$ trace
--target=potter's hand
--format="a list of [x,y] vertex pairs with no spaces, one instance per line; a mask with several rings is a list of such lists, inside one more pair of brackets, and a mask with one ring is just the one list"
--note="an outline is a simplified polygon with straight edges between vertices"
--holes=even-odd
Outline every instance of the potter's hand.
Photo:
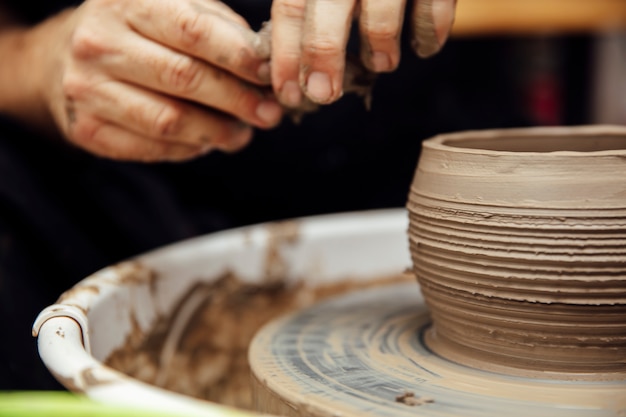
[[[291,106],[297,105],[301,99],[301,89],[312,100],[319,103],[331,103],[342,96],[342,81],[345,64],[345,51],[353,15],[358,19],[361,37],[361,60],[373,72],[389,72],[396,68],[400,59],[400,48],[399,44],[406,0],[274,0],[272,6],[272,84],[281,102]],[[413,46],[418,55],[426,57],[438,52],[446,40],[454,19],[456,0],[415,0],[410,23],[413,35]]]
[[222,3],[210,0],[88,0],[65,17],[62,48],[57,48],[49,76],[50,84],[44,92],[55,121],[70,141],[98,155],[124,160],[169,161],[189,159],[214,149],[236,150],[248,143],[252,135],[252,126],[268,128],[278,124],[283,111],[271,95],[269,84],[269,66],[266,61],[268,51],[260,51],[258,37],[242,18]]

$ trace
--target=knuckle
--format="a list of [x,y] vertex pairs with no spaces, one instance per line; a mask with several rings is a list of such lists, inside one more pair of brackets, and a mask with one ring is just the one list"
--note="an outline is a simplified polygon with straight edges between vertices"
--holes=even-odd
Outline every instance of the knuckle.
[[372,39],[387,41],[388,40],[395,40],[399,37],[400,31],[400,27],[392,22],[384,21],[379,22],[367,22],[363,24],[362,31],[366,36]]
[[323,38],[315,37],[317,38],[304,39],[302,45],[302,50],[303,54],[308,55],[313,57],[318,56],[329,56],[340,55],[344,53],[344,49],[339,43],[327,38]]
[[103,123],[93,118],[87,116],[83,117],[79,116],[70,128],[71,139],[76,143],[83,147],[92,148],[98,141],[99,133],[103,127]]
[[303,19],[305,15],[306,11],[306,2],[302,0],[282,0],[278,1],[274,1],[272,7],[272,18],[279,18],[283,17],[297,19]]
[[222,56],[220,58],[224,65],[229,68],[238,68],[251,73],[256,73],[254,71],[259,64],[260,61],[257,54],[249,48],[243,46],[235,52],[225,54]]
[[181,56],[179,59],[167,64],[167,68],[163,73],[165,76],[165,83],[176,92],[183,94],[191,93],[198,89],[202,81],[203,75],[203,68],[199,61],[187,56]]
[[194,50],[199,45],[202,40],[207,38],[212,29],[212,23],[211,19],[202,19],[202,15],[198,13],[194,13],[190,11],[185,11],[178,16],[176,20],[176,24],[179,31],[179,40],[183,47]]
[[78,74],[71,72],[64,74],[61,83],[61,90],[64,97],[68,100],[74,100],[79,99],[85,96],[90,88],[88,81],[83,77]]
[[156,112],[151,123],[153,136],[160,138],[174,136],[180,132],[184,115],[182,109],[173,105],[164,105],[160,110]]
[[72,55],[76,58],[82,60],[94,59],[107,53],[110,52],[110,48],[106,43],[105,39],[92,29],[83,26],[76,29],[72,34],[70,43]]

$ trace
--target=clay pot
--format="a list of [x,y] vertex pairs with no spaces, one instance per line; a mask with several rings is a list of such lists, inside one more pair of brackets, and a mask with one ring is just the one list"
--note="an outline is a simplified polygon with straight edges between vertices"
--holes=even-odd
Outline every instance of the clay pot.
[[437,354],[459,363],[490,371],[570,379],[624,379],[626,374],[626,127],[591,126],[567,128],[537,128],[465,132],[438,136],[425,141],[408,200],[410,220],[409,234],[414,270],[431,313],[433,325],[425,332],[426,344]]

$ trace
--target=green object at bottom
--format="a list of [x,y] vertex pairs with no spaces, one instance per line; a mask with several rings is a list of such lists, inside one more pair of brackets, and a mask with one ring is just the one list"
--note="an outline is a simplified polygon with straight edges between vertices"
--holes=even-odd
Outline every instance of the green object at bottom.
[[161,412],[157,410],[147,410],[130,407],[124,407],[99,403],[82,396],[68,392],[60,391],[18,391],[14,392],[0,392],[0,417],[117,417],[174,417],[174,414]]

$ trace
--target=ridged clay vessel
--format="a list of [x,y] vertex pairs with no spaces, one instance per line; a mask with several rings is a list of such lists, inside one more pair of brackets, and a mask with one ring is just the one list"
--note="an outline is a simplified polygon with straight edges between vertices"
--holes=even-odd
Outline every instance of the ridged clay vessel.
[[573,127],[533,128],[464,132],[440,135],[424,141],[407,204],[410,218],[409,238],[414,270],[432,317],[432,325],[425,333],[425,342],[432,351],[449,360],[479,369],[525,376],[574,380],[626,380],[626,126],[580,126]]

